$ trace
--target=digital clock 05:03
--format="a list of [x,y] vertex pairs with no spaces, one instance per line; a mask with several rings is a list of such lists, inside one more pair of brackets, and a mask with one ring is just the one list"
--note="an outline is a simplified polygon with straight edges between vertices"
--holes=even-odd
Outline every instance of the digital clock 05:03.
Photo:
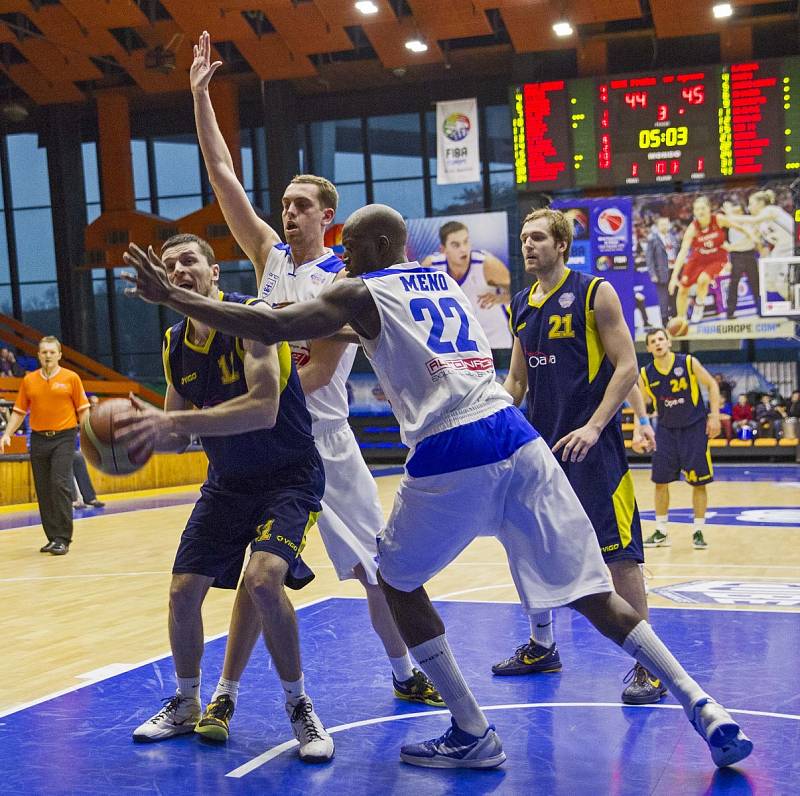
[[671,127],[673,126],[660,129],[644,129],[639,132],[638,140],[640,149],[655,149],[665,147],[685,146],[688,142],[688,127],[684,126]]

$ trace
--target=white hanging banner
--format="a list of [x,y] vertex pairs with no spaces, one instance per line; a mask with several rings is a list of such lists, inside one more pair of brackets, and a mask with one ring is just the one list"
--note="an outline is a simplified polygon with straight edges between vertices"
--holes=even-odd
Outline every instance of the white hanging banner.
[[437,184],[441,185],[477,182],[481,180],[480,167],[478,117],[477,98],[437,102],[436,122],[437,126]]

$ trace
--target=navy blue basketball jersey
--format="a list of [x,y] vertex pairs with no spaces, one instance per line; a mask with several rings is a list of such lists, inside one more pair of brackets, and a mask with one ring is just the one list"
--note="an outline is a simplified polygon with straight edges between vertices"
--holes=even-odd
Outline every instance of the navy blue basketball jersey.
[[537,284],[516,294],[512,300],[510,321],[512,332],[519,340],[526,359],[529,392],[528,401],[529,420],[551,446],[567,433],[585,424],[601,402],[613,372],[613,367],[607,358],[598,334],[594,316],[594,302],[598,285],[604,279],[566,269],[563,278],[547,295],[536,301],[533,297]]
[[[280,403],[276,422],[273,428],[226,436],[206,436],[200,438],[210,463],[209,474],[228,483],[233,479],[267,481],[271,472],[285,468],[293,462],[306,457],[314,448],[310,418],[288,344],[284,342],[277,345],[280,367]],[[241,339],[212,330],[203,345],[194,345],[189,336],[188,319],[184,319],[166,331],[164,343],[163,358],[165,377],[180,396],[200,409],[214,406],[247,393],[248,389],[243,366],[244,352]],[[252,304],[258,300],[236,293],[220,293],[220,300]]]
[[656,408],[659,424],[672,428],[681,428],[686,427],[706,418],[707,411],[694,370],[693,359],[689,354],[671,353],[672,361],[670,367],[663,373],[653,361],[641,369],[641,375],[645,385],[645,391]]

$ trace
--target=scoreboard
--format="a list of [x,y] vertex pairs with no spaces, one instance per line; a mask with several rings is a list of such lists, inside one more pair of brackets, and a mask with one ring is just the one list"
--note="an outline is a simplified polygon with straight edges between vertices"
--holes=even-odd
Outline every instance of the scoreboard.
[[718,180],[722,178],[779,174],[800,169],[800,58],[794,57],[643,74],[530,83],[513,87],[511,99],[516,186],[521,190],[532,190],[656,184],[690,180]]

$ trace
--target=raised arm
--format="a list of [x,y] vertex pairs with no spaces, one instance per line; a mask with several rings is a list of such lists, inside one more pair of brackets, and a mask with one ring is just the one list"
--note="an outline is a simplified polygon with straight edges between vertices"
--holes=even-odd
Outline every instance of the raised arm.
[[275,311],[262,304],[246,305],[212,299],[173,285],[168,280],[162,263],[151,246],[146,253],[132,243],[124,257],[126,264],[136,269],[136,276],[124,272],[122,278],[131,285],[125,292],[150,302],[162,304],[224,333],[268,344],[286,340],[311,339],[329,336],[349,322],[361,336],[374,338],[381,328],[377,308],[366,286],[359,279],[344,279],[333,285],[316,299],[291,305]]
[[189,74],[194,103],[194,111],[198,138],[210,181],[226,222],[237,242],[254,265],[257,281],[260,283],[269,249],[280,241],[279,234],[256,214],[235,172],[232,158],[218,124],[208,91],[209,83],[214,73],[222,65],[221,61],[210,62],[211,43],[209,34],[204,31],[194,49],[194,60]]

